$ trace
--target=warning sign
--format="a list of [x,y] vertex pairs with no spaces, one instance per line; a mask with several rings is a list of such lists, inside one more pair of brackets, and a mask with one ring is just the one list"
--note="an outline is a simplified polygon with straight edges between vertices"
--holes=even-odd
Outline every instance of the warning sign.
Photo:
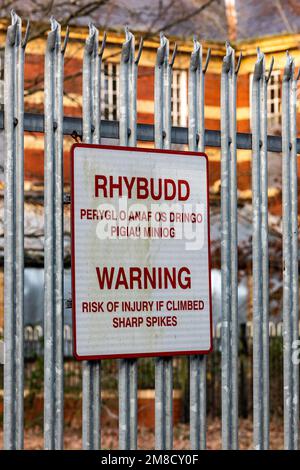
[[72,184],[71,199],[72,249],[72,291],[74,354],[78,360],[207,353],[211,350],[212,340],[209,237],[208,166],[205,154],[144,149],[75,144],[72,149],[71,162]]

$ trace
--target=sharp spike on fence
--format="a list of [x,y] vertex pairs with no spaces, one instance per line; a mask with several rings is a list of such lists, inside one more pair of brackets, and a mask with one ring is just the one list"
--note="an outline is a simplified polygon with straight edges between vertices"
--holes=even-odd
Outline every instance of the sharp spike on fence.
[[272,55],[270,66],[270,67],[266,80],[268,84],[269,81],[273,70],[274,62],[274,58]]
[[210,47],[207,51],[206,60],[205,65],[203,69],[203,73],[205,74],[207,70],[210,60],[211,56],[211,49]]
[[96,33],[97,31],[93,23],[89,23],[89,34],[87,38],[86,37],[85,49],[86,53],[91,54],[92,54],[94,48],[96,36]]
[[292,78],[294,71],[294,59],[290,55],[288,50],[286,53],[286,63],[284,68],[284,72],[283,79],[285,80],[289,80]]
[[190,67],[191,71],[194,71],[198,69],[200,62],[200,58],[199,54],[200,50],[200,44],[197,39],[195,35],[194,37],[193,42],[193,50],[191,54],[190,63]]
[[47,45],[47,49],[49,50],[53,50],[55,47],[57,38],[57,34],[59,26],[60,26],[59,23],[55,20],[54,16],[51,16],[50,19],[50,25],[51,29],[49,33],[48,34]]
[[259,49],[257,55],[257,59],[255,63],[253,78],[255,80],[260,80],[264,72],[264,55]]
[[12,10],[11,13],[11,24],[8,28],[7,33],[7,40],[8,40],[10,45],[12,46],[15,44],[17,27],[17,16],[14,10]]
[[12,9],[11,12],[11,24],[13,25],[17,23],[19,18],[14,9]]
[[160,43],[161,47],[166,47],[168,43],[169,42],[167,38],[164,34],[163,31],[160,36]]
[[59,25],[59,24],[56,20],[54,16],[51,16],[50,19],[51,31],[56,31],[58,29]]
[[61,50],[62,54],[64,54],[69,40],[69,33],[70,31],[69,24],[66,29],[66,30],[63,46]]
[[97,29],[93,23],[91,21],[89,24],[89,37],[95,39],[96,34],[98,30]]
[[22,42],[22,48],[25,49],[29,39],[30,29],[30,21],[28,20],[27,22],[25,34]]
[[128,26],[125,26],[125,41],[122,46],[122,49],[121,60],[126,63],[128,62],[132,53],[132,42],[134,37],[132,33],[129,30]]
[[130,31],[128,24],[127,26],[126,24],[124,28],[126,40],[129,40],[132,34]]
[[227,73],[229,72],[232,66],[232,56],[233,50],[230,45],[228,41],[227,40],[225,44],[226,50],[226,54],[223,59],[223,71]]
[[235,71],[236,76],[239,72],[241,63],[243,57],[242,52],[240,52],[237,64]]
[[106,48],[107,33],[108,32],[104,31],[103,37],[101,45],[99,52],[99,57],[102,57],[104,52],[105,46]]
[[140,39],[139,46],[136,58],[135,59],[135,64],[138,64],[142,53],[143,49],[144,40],[142,36]]
[[178,47],[177,44],[178,43],[175,43],[173,52],[170,63],[168,64],[172,67],[173,67],[177,52]]
[[167,48],[167,39],[162,32],[161,34],[160,32],[160,45],[157,50],[157,57],[156,62],[159,66],[163,64],[165,59]]

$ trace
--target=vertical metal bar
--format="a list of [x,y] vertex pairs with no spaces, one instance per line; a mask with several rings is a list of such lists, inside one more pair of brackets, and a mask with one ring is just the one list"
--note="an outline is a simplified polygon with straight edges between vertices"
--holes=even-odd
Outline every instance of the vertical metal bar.
[[[23,137],[22,131],[23,125],[23,98],[20,87],[22,87],[23,57],[20,51],[21,43],[21,20],[12,10],[11,19],[11,24],[8,28],[6,40],[5,55],[4,107],[5,111],[5,205],[4,228],[5,239],[4,244],[4,288],[6,294],[4,298],[4,331],[5,353],[4,378],[4,449],[10,449],[23,448],[23,310],[23,249],[22,242],[24,209],[23,200]],[[21,122],[16,121],[21,117]],[[16,159],[21,158],[21,163]]]
[[[82,83],[83,91],[83,141],[87,143],[99,143],[101,136],[101,127],[100,129],[101,113],[100,105],[101,99],[101,55],[98,54],[98,31],[93,24],[89,24],[89,35],[86,41],[83,62],[83,79]],[[101,365],[99,361],[84,361],[82,365],[82,385],[83,389],[82,400],[82,445],[85,450],[98,450],[100,446],[100,375]]]
[[262,201],[261,186],[261,126],[260,122],[261,100],[261,83],[264,78],[264,57],[258,49],[258,57],[254,70],[252,88],[252,130],[253,134],[252,141],[252,195],[253,217],[253,235],[252,239],[253,249],[253,430],[254,448],[258,450],[263,448],[264,411],[263,408],[264,403],[263,388],[263,331],[262,327],[263,323],[262,274],[262,234],[261,230],[262,218],[262,209],[261,205]]
[[21,44],[22,38],[21,21],[18,21],[17,42],[17,57],[16,78],[15,82],[17,87],[15,98],[15,115],[18,121],[16,133],[16,162],[15,173],[16,183],[15,192],[16,204],[15,208],[16,226],[16,299],[16,352],[16,435],[17,448],[22,448],[24,438],[23,434],[24,408],[24,369],[23,365],[24,357],[24,291],[24,129],[23,125],[24,105],[24,53]]
[[62,49],[59,35],[56,47],[56,67],[55,90],[55,161],[55,199],[54,203],[55,217],[55,270],[54,286],[55,292],[55,335],[54,339],[56,343],[55,350],[55,435],[55,449],[63,449],[64,409],[64,224],[63,201],[64,184],[63,157],[63,116],[64,112],[63,105],[64,61],[64,54],[68,38],[68,30],[67,30],[65,42]]
[[232,404],[231,409],[232,419],[231,423],[232,429],[232,449],[238,449],[238,347],[239,343],[238,330],[238,267],[237,248],[238,244],[237,221],[237,159],[236,136],[236,87],[237,77],[241,56],[236,70],[235,67],[235,55],[233,50],[230,58],[232,62],[231,69],[229,76],[229,84],[230,118],[229,126],[230,132],[230,213],[231,234],[230,245],[231,269],[231,370],[232,392]]
[[[299,294],[298,255],[298,178],[297,151],[297,88],[299,76],[299,70],[298,75],[292,79],[291,83],[290,98],[290,148],[291,202],[291,224],[292,238],[291,242],[292,246],[292,306],[292,333],[293,347],[298,344],[299,338]],[[293,449],[298,450],[299,426],[299,365],[297,361],[293,361],[293,386],[292,395],[293,417]]]
[[14,116],[15,56],[14,49],[16,38],[17,21],[12,15],[12,23],[8,28],[6,40],[5,57],[4,107],[5,113],[5,206],[4,228],[5,230],[4,247],[4,287],[6,294],[4,298],[4,331],[5,353],[4,376],[4,448],[9,450],[16,448],[15,435],[15,397],[16,395],[14,386],[15,382],[15,375],[14,352],[15,348],[14,301],[15,296],[14,269],[14,252],[15,236],[14,213],[15,175],[15,152],[14,129]]
[[[204,152],[205,148],[205,132],[204,109],[204,79],[210,55],[210,51],[208,51],[206,65],[202,69],[202,47],[197,40],[194,40],[194,49],[191,56],[189,80],[189,149],[192,151],[199,151]],[[205,449],[206,445],[206,356],[190,356],[190,436],[191,448],[195,450],[201,449]]]
[[231,313],[231,270],[230,247],[231,230],[230,229],[230,175],[229,177],[230,165],[229,120],[229,91],[228,87],[229,83],[228,74],[231,68],[231,51],[228,47],[227,53],[223,60],[221,80],[221,261],[222,283],[222,324],[221,337],[222,345],[222,445],[224,449],[231,449],[231,389],[232,385],[230,380],[231,376],[230,337]]
[[64,50],[61,46],[61,27],[52,16],[51,20],[51,30],[48,35],[45,60],[45,169],[44,173],[45,187],[45,236],[44,259],[45,285],[44,308],[44,329],[45,333],[44,348],[44,444],[46,449],[63,449],[63,416],[64,412],[63,403],[64,371],[63,362],[63,287],[64,265],[63,220],[63,90]]
[[[161,33],[160,46],[158,49],[155,70],[155,144],[156,148],[165,148],[167,149],[171,147],[171,97],[172,75],[172,69],[176,53],[176,46],[171,60],[169,62],[169,42],[165,36]],[[155,408],[155,443],[156,449],[168,450],[173,448],[173,363],[172,358],[157,358],[155,368],[155,387],[156,391]]]
[[237,375],[238,343],[238,319],[237,296],[237,207],[236,152],[236,75],[239,69],[235,70],[234,51],[227,42],[226,47],[226,55],[223,60],[221,83],[221,260],[222,282],[222,303],[223,307],[222,318],[222,443],[224,449],[236,449],[238,445],[238,398]]
[[[165,89],[164,85],[165,69],[167,66],[169,55],[169,45],[167,40],[161,33],[160,42],[160,46],[158,49],[155,70],[155,94],[154,98],[155,114],[155,146],[162,149],[164,146],[165,125],[164,118],[164,101]],[[165,372],[166,366],[165,359],[157,357],[155,367],[155,449],[166,449],[166,393]]]
[[57,31],[56,25],[51,20],[51,31],[48,35],[45,60],[45,154],[44,189],[45,193],[44,197],[45,229],[44,254],[45,291],[44,296],[44,445],[45,449],[54,449],[54,412],[55,394],[54,390],[55,384],[55,372],[54,368],[55,360],[55,329],[54,320],[55,316],[54,299],[54,277],[55,273],[54,256],[54,235],[53,231],[55,223],[54,216],[54,184],[53,177],[55,170],[55,160],[53,156],[55,155],[54,142],[54,112],[55,66],[54,62]]
[[18,51],[16,77],[17,86],[15,115],[17,119],[16,136],[16,237],[16,390],[16,440],[18,449],[22,449],[24,440],[24,70],[25,50],[29,33],[29,24],[28,22],[24,39],[22,41],[22,27],[21,20],[18,18]]
[[[132,33],[125,27],[126,38],[122,48],[120,71],[120,86],[119,90],[120,96],[119,104],[120,108],[120,145],[129,146],[136,146],[136,116],[137,108],[136,101],[138,64],[142,49],[142,40],[136,59],[135,56],[135,39]],[[137,448],[137,360],[119,360],[119,445],[120,449],[131,449],[133,450]]]
[[261,190],[261,232],[262,254],[262,349],[263,357],[262,361],[263,393],[263,408],[264,412],[263,421],[263,449],[267,450],[269,447],[269,261],[268,238],[268,162],[267,139],[267,86],[273,67],[274,62],[272,57],[268,76],[263,75],[261,83],[261,105],[260,114],[261,118],[260,129],[260,138],[261,142],[260,147],[260,166],[261,178],[260,182]]
[[[129,85],[131,78],[131,72],[133,60],[132,47],[134,52],[134,37],[126,27],[126,40],[122,47],[120,70],[119,106],[120,116],[120,145],[128,146],[128,138],[130,122],[129,121],[130,108]],[[119,362],[119,449],[130,449],[130,444],[131,438],[130,434],[131,430],[130,421],[130,400],[131,370],[132,366],[129,360],[120,359]]]
[[293,339],[293,267],[292,256],[293,252],[292,241],[292,207],[291,198],[292,194],[291,187],[292,182],[291,173],[291,156],[290,151],[292,146],[290,141],[291,133],[290,113],[291,99],[290,89],[294,71],[294,61],[287,53],[287,59],[284,71],[282,90],[282,199],[283,221],[283,261],[284,265],[283,278],[283,343],[284,365],[284,447],[289,450],[294,448],[294,423],[293,392],[294,388],[293,383],[292,345]]

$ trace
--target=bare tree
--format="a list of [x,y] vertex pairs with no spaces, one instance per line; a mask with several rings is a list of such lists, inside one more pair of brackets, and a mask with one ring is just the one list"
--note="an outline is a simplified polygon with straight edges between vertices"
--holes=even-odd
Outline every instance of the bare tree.
[[[118,31],[126,24],[134,31],[138,31],[146,40],[157,36],[160,31],[176,36],[187,37],[191,38],[192,34],[196,32],[203,36],[209,34],[217,39],[227,37],[227,27],[224,0],[154,0],[150,2],[146,0],[17,0],[4,0],[0,6],[0,17],[9,17],[9,11],[14,8],[24,19],[29,17],[32,23],[30,41],[40,38],[44,38],[49,30],[48,18],[52,15],[61,23],[63,28],[67,26],[85,26],[91,21],[101,29],[113,30]],[[43,77],[41,73],[26,80],[25,87],[27,96],[43,90]],[[78,70],[75,74],[65,75],[65,81],[72,80],[81,75],[82,71]],[[74,55],[79,55],[84,44],[77,41],[77,47],[74,51]],[[120,53],[120,51],[106,55],[105,61]],[[73,57],[67,56],[66,65]]]

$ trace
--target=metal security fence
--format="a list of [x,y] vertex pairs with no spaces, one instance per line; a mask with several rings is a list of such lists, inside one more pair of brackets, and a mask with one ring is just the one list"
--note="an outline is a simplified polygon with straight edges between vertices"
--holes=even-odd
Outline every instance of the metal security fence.
[[[44,331],[41,325],[31,326],[27,325],[24,330],[24,385],[25,395],[28,400],[41,396],[43,391]],[[249,322],[239,326],[238,395],[239,417],[253,419],[253,323]],[[269,322],[270,342],[269,376],[270,384],[269,390],[270,396],[270,415],[281,422],[283,411],[283,377],[282,322]],[[222,417],[220,376],[221,368],[221,322],[214,328],[214,349],[207,359],[206,373],[207,377],[207,416],[212,419]],[[64,325],[64,393],[70,398],[80,400],[82,384],[81,364],[72,358],[72,328],[68,325]],[[180,420],[184,423],[190,423],[189,404],[189,386],[190,374],[188,368],[188,358],[178,356],[173,362],[173,386],[176,392],[180,391]],[[107,360],[102,363],[101,378],[101,387],[106,397],[109,392],[113,393],[115,409],[117,407],[117,397],[118,381],[116,375],[117,365],[115,360]],[[138,391],[152,390],[155,383],[155,367],[152,358],[141,358],[139,362],[137,382]],[[0,392],[3,388],[3,369],[0,368]],[[40,421],[40,410],[35,410],[36,419]],[[25,402],[25,423],[28,418]],[[0,328],[1,338],[3,333]]]
[[[204,64],[201,45],[195,40],[189,69],[189,128],[175,128],[171,126],[171,93],[172,71],[176,55],[176,47],[170,57],[168,40],[162,33],[155,63],[155,126],[137,124],[137,70],[143,46],[142,41],[136,54],[134,35],[126,29],[126,38],[121,51],[119,96],[120,122],[101,121],[101,94],[103,90],[101,63],[106,38],[99,47],[98,30],[91,24],[84,51],[82,81],[83,119],[63,117],[63,91],[64,55],[68,40],[68,31],[62,45],[60,25],[52,18],[45,53],[45,116],[24,113],[24,60],[29,27],[22,38],[22,20],[12,12],[12,22],[8,29],[5,51],[4,121],[1,113],[0,125],[5,131],[5,301],[4,427],[4,447],[22,449],[24,439],[24,227],[24,131],[44,132],[45,178],[44,206],[45,210],[44,256],[45,262],[44,349],[44,443],[46,449],[61,449],[63,445],[64,388],[63,291],[64,256],[63,241],[63,204],[68,201],[63,184],[63,135],[77,133],[88,143],[100,143],[102,138],[118,139],[121,145],[135,146],[138,140],[154,142],[156,147],[168,149],[174,144],[187,144],[191,150],[202,151],[208,146],[221,147],[221,255],[222,285],[221,369],[222,423],[222,441],[224,449],[238,449],[238,355],[238,306],[237,297],[238,275],[237,226],[237,149],[252,149],[253,241],[253,402],[254,437],[253,444],[256,449],[268,448],[269,424],[269,334],[268,185],[267,152],[282,152],[283,192],[283,352],[284,398],[283,402],[285,449],[296,449],[298,442],[298,383],[299,375],[297,355],[298,341],[298,251],[297,156],[300,146],[296,130],[296,95],[297,79],[292,58],[287,56],[282,88],[282,137],[267,136],[266,92],[273,65],[266,71],[264,55],[259,51],[253,75],[252,92],[252,135],[236,133],[236,100],[238,75],[241,58],[235,60],[235,52],[227,43],[221,77],[221,131],[206,131],[204,124],[205,112],[204,103],[205,73],[209,64],[209,53]],[[173,358],[156,358],[155,363],[155,383],[156,395],[155,418],[156,449],[171,449],[173,445]],[[135,449],[137,445],[137,360],[119,360],[119,445],[121,449]],[[98,449],[100,445],[101,362],[83,362],[82,367],[82,440],[84,449]],[[191,449],[203,449],[206,445],[206,358],[190,357],[190,433]]]

